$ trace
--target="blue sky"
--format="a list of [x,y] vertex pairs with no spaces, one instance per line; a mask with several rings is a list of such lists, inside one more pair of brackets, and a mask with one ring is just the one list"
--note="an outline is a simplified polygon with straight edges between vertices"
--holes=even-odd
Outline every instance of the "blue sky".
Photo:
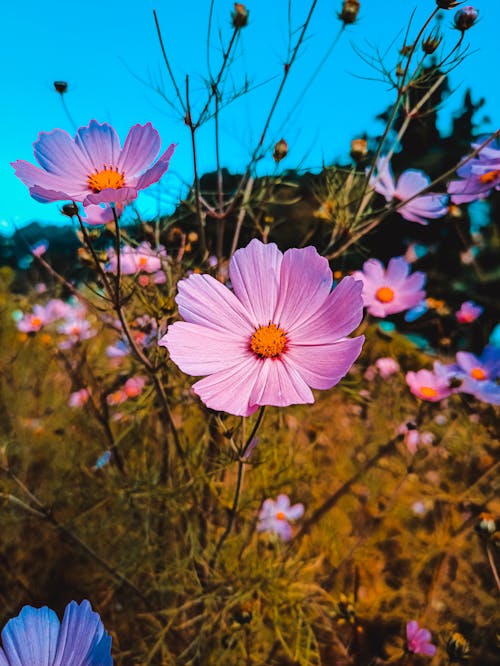
[[[175,100],[165,72],[152,15],[153,7],[157,10],[171,64],[181,87],[189,73],[194,112],[204,103],[208,51],[212,70],[217,71],[221,53],[219,37],[225,45],[231,36],[230,14],[234,2],[215,0],[211,46],[207,50],[207,23],[210,0],[171,1],[95,0],[65,2],[29,0],[7,4],[1,11],[0,56],[4,64],[2,118],[3,135],[0,144],[0,231],[35,220],[60,224],[59,205],[36,203],[8,164],[17,158],[33,161],[32,146],[39,132],[60,127],[75,132],[52,85],[54,80],[67,80],[70,86],[65,99],[76,126],[85,125],[91,118],[112,123],[123,139],[131,125],[151,121],[161,134],[165,148],[171,141],[179,144],[168,173],[159,186],[141,195],[138,203],[143,216],[151,217],[172,207],[192,181],[193,172],[189,133],[180,116],[142,79],[162,88],[169,99]],[[292,71],[269,132],[269,139],[285,137],[290,147],[289,157],[282,162],[282,167],[318,168],[348,153],[350,140],[364,131],[375,133],[381,129],[373,120],[395,97],[387,83],[358,77],[379,77],[356,54],[353,46],[365,52],[384,51],[395,41],[383,62],[393,70],[411,11],[415,8],[412,35],[435,6],[435,1],[361,0],[360,22],[346,30],[305,96],[304,86],[331,45],[340,25],[336,15],[342,0],[319,0],[303,49]],[[249,0],[250,23],[241,33],[232,70],[234,86],[239,89],[247,78],[251,85],[263,84],[225,109],[221,115],[221,162],[234,172],[244,167],[257,140],[280,79],[289,41],[288,0]],[[498,26],[500,22],[500,4],[494,0],[478,0],[473,4],[480,12],[480,21],[466,35],[470,55],[450,77],[455,90],[442,114],[443,128],[448,126],[451,112],[459,108],[466,88],[471,87],[475,98],[487,97],[481,115],[489,117],[482,128],[485,132],[500,127],[500,88],[498,84]],[[199,173],[215,169],[213,123],[199,132]],[[311,4],[305,0],[291,0],[292,44]],[[442,29],[451,48],[459,34],[451,28],[454,10],[443,12]],[[273,172],[275,166],[270,156],[259,163],[259,173]],[[286,126],[282,125],[291,107],[295,109]]]

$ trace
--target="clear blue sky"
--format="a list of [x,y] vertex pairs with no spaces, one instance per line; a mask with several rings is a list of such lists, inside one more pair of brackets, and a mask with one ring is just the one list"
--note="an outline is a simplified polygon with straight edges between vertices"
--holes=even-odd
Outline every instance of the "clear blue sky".
[[[166,76],[152,16],[153,7],[157,10],[171,64],[181,85],[189,72],[194,110],[200,106],[207,77],[207,23],[210,0],[97,0],[47,1],[23,0],[4,4],[0,32],[0,57],[3,64],[1,117],[3,130],[0,145],[0,231],[35,220],[56,223],[62,221],[56,204],[40,204],[31,199],[26,188],[14,175],[9,163],[17,158],[33,161],[32,146],[39,132],[60,127],[74,133],[51,83],[58,78],[70,83],[65,100],[77,126],[87,124],[91,118],[112,123],[123,139],[133,123],[151,121],[161,134],[165,148],[171,141],[179,144],[169,172],[159,186],[140,196],[139,207],[146,217],[169,209],[184,193],[193,176],[189,134],[179,115],[173,112],[161,97],[133,76],[157,83],[173,101],[173,93]],[[387,83],[355,78],[377,76],[353,51],[353,45],[366,52],[375,47],[383,52],[396,40],[384,63],[393,70],[405,28],[414,7],[413,34],[436,5],[434,0],[361,0],[359,23],[349,27],[285,128],[281,124],[341,26],[336,16],[342,0],[319,0],[302,52],[290,77],[268,137],[285,137],[291,147],[289,157],[282,162],[283,169],[298,166],[316,168],[348,153],[350,140],[365,130],[375,133],[381,129],[372,119],[395,98]],[[248,0],[250,23],[242,32],[234,68],[234,86],[241,87],[246,75],[251,85],[271,80],[224,110],[221,116],[221,161],[233,172],[244,167],[260,133],[286,59],[288,40],[288,0]],[[459,108],[465,89],[471,86],[475,98],[486,97],[484,132],[500,127],[500,88],[498,84],[498,26],[500,22],[500,1],[478,0],[473,4],[480,12],[480,21],[466,35],[471,54],[450,77],[456,90],[443,113],[442,123],[445,128],[452,112]],[[219,35],[226,45],[231,34],[230,15],[234,2],[216,0],[210,54],[211,68],[216,72],[220,59]],[[212,124],[199,133],[199,165],[201,173],[216,167]],[[309,9],[310,0],[291,0],[294,41]],[[450,47],[459,34],[450,28],[455,10],[443,12],[442,28]],[[275,167],[270,157],[259,164],[259,173],[271,172]]]

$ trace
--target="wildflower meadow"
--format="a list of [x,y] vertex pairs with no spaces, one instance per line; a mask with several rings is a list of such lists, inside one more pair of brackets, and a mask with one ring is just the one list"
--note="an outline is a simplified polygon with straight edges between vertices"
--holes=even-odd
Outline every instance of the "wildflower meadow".
[[[207,3],[208,37],[213,32],[215,4],[227,13],[206,71],[182,78],[172,65],[167,36],[172,27],[152,17],[164,74],[147,122],[132,118],[125,134],[97,114],[75,125],[71,82],[53,82],[68,122],[38,129],[31,161],[11,155],[12,176],[39,205],[57,203],[58,227],[32,223],[0,238],[0,666],[235,666],[407,666],[461,664],[492,666],[500,664],[500,509],[499,492],[500,412],[500,131],[479,117],[473,89],[455,91],[455,112],[446,130],[440,122],[452,77],[476,47],[475,31],[488,13],[456,0],[423,0],[426,16],[417,22],[408,2],[408,16],[387,52],[379,50],[380,32],[374,28],[371,46],[355,44],[366,0],[337,1],[326,58],[306,64],[312,80],[321,67],[334,67],[337,43],[353,39],[352,61],[363,60],[392,96],[389,108],[356,109],[362,123],[379,114],[382,131],[351,136],[333,128],[345,157],[307,169],[281,125],[293,111],[281,102],[284,89],[293,84],[297,63],[309,59],[310,24],[319,0],[306,1],[295,14],[288,5],[288,50],[281,69],[267,82],[238,78],[246,62],[245,34],[260,30],[249,3]],[[249,134],[244,167],[235,174],[226,165],[222,139],[238,119],[233,104],[263,94],[264,122]],[[160,203],[178,163],[189,159],[191,179],[167,195],[170,204],[147,218],[141,211],[141,196],[156,191]],[[157,129],[162,107],[179,120],[166,135]],[[202,173],[199,154],[210,152],[215,169]]]

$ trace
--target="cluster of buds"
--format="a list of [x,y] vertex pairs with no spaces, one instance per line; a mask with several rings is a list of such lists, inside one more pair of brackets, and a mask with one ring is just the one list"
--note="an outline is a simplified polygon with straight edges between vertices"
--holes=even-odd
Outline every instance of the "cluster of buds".
[[232,21],[233,26],[236,30],[244,27],[248,25],[248,21],[249,13],[244,4],[234,2],[234,10],[231,15]]
[[345,25],[352,24],[356,21],[360,8],[360,4],[359,0],[344,0],[343,5],[341,10],[338,14],[338,17]]
[[479,14],[475,8],[471,6],[466,6],[461,9],[455,14],[454,21],[455,28],[462,32],[462,33],[471,28],[477,19]]
[[285,158],[288,153],[288,144],[284,139],[280,139],[274,146],[273,156],[274,162],[278,163]]

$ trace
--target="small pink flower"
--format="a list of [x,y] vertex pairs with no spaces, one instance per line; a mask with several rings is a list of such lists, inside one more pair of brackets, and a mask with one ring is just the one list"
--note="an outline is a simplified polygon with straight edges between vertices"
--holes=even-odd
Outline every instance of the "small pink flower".
[[[162,269],[162,261],[166,256],[166,251],[164,247],[160,245],[155,251],[149,243],[145,241],[136,248],[127,245],[122,247],[120,255],[120,270],[122,275],[132,275],[140,273],[156,273]],[[108,249],[108,262],[105,267],[108,272],[116,273],[117,269],[117,256],[114,248]]]
[[455,314],[456,318],[459,323],[471,323],[477,319],[481,315],[483,311],[483,307],[476,304],[472,301],[467,301],[462,303],[459,310]]
[[433,657],[436,652],[436,646],[429,642],[432,637],[429,630],[419,627],[418,623],[414,620],[410,621],[406,626],[407,650],[412,653]]
[[146,381],[145,377],[141,376],[136,376],[128,379],[123,386],[123,390],[127,397],[128,398],[134,398],[138,396],[142,391],[145,385]]
[[394,359],[390,357],[380,357],[375,363],[375,365],[381,376],[381,377],[385,379],[394,374],[399,372],[400,368],[399,363]]
[[304,513],[304,507],[301,503],[291,506],[289,497],[284,494],[280,494],[276,501],[270,499],[266,499],[263,504],[259,514],[259,521],[257,525],[257,531],[262,532],[271,532],[276,534],[284,541],[289,541],[292,535],[291,526],[287,521],[299,519]]
[[412,393],[420,399],[432,402],[438,402],[450,396],[453,391],[450,387],[449,382],[450,377],[446,368],[437,362],[435,362],[433,371],[423,369],[416,372],[411,371],[406,374],[406,381]]
[[378,259],[370,259],[364,263],[362,271],[353,271],[353,278],[363,281],[363,290],[362,295],[364,304],[370,314],[377,317],[384,317],[407,310],[416,306],[425,298],[425,291],[422,289],[425,283],[426,277],[424,273],[418,271],[409,276],[410,265],[401,256],[390,260],[386,270]]
[[17,328],[20,332],[27,333],[33,333],[38,331],[48,322],[45,310],[46,309],[39,305],[35,305],[32,313],[26,314],[17,322]]
[[69,406],[74,407],[80,407],[84,405],[88,400],[90,396],[89,389],[83,388],[73,393],[72,392],[69,398]]

